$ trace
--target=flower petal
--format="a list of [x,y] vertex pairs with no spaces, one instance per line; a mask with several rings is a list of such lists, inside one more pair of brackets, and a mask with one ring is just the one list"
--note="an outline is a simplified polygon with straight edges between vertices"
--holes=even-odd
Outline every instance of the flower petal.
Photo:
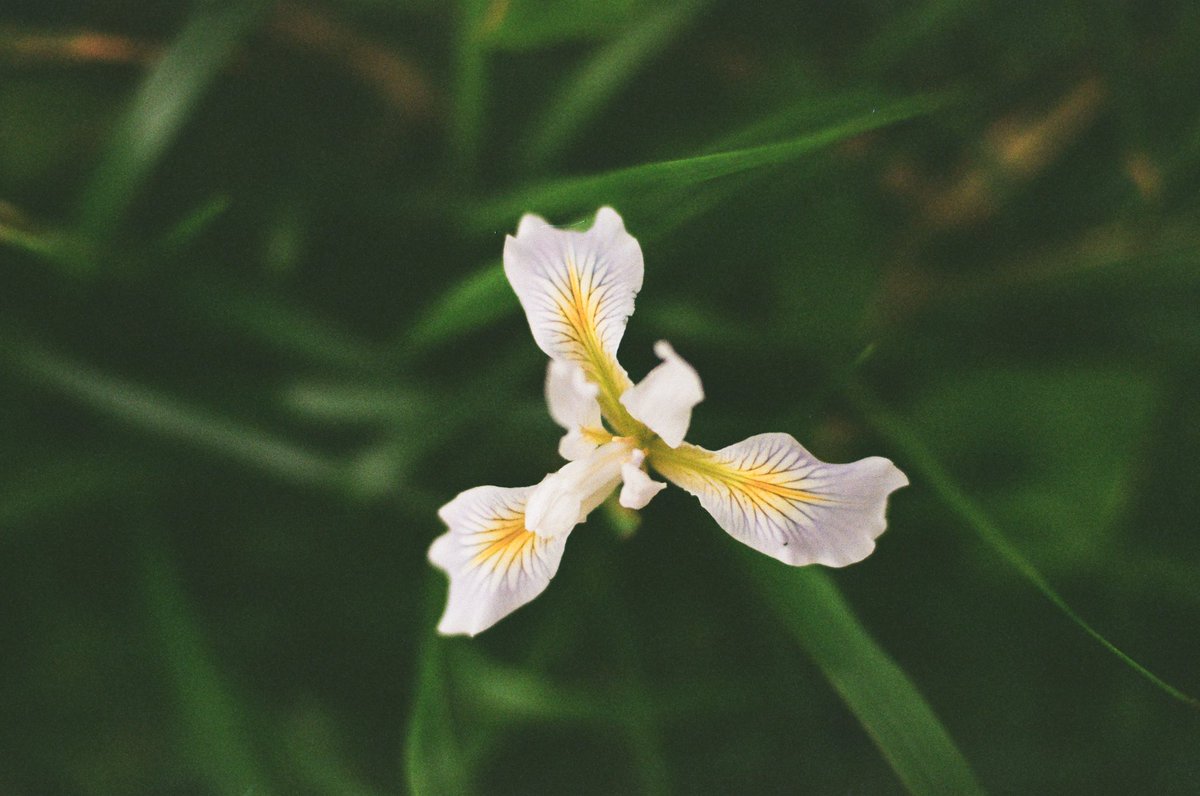
[[434,541],[429,550],[429,561],[449,575],[450,581],[447,604],[438,626],[439,633],[476,635],[542,593],[557,571],[567,536],[542,537],[525,529],[525,504],[534,487],[514,488],[480,486],[463,492],[439,510],[439,515],[450,529]]
[[657,471],[698,498],[723,529],[748,546],[790,565],[821,564],[841,567],[862,560],[874,550],[874,539],[884,532],[887,495],[908,483],[907,477],[886,458],[872,457],[848,464],[828,464],[815,458],[788,434],[770,433],[755,436],[715,452],[687,444],[675,450],[660,449],[651,454],[651,462]]
[[621,467],[623,485],[619,497],[619,504],[625,508],[639,510],[645,507],[656,494],[666,487],[665,483],[656,481],[650,478],[646,472],[640,467],[640,463],[626,462]]
[[693,407],[703,400],[704,394],[700,379],[694,368],[679,356],[665,340],[655,343],[655,352],[663,361],[636,385],[621,395],[620,400],[632,416],[654,431],[671,448],[677,448],[682,442],[689,426]]
[[600,446],[584,458],[569,462],[556,472],[549,475],[535,487],[528,499],[526,521],[528,529],[540,535],[551,536],[564,535],[579,523],[615,489],[621,478],[621,466],[630,456],[631,442],[621,439]]
[[560,439],[559,452],[565,459],[572,460],[582,458],[612,436],[604,430],[600,407],[596,397],[599,388],[587,380],[581,368],[573,363],[550,360],[545,385],[545,394],[550,414],[555,421],[568,432]]
[[642,285],[644,269],[640,245],[625,230],[621,217],[610,207],[599,209],[592,227],[586,232],[555,229],[538,216],[526,214],[519,224],[516,236],[507,236],[504,251],[504,270],[525,312],[536,342],[552,359],[578,363],[589,377],[613,402],[628,385],[628,378],[614,359],[629,316],[633,313],[635,297]]

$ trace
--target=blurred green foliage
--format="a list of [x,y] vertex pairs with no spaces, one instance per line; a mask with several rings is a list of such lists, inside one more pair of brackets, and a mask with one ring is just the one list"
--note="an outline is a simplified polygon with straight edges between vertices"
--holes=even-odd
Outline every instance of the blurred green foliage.
[[[1194,503],[1200,441],[1200,8],[1190,2],[989,4],[947,0],[847,4],[524,0],[8,3],[0,13],[0,389],[6,455],[0,465],[0,793],[841,793],[845,792],[1200,793],[1200,714],[1179,691],[1198,692],[1200,561]],[[635,378],[652,366],[651,342],[668,337],[706,381],[691,438],[715,448],[764,430],[793,432],[826,460],[889,454],[914,482],[893,498],[888,531],[869,560],[840,572],[793,571],[742,552],[685,494],[668,491],[638,517],[600,512],[573,536],[559,576],[540,599],[471,642],[433,634],[446,586],[425,560],[439,505],[474,484],[530,485],[555,466],[555,430],[540,402],[543,363],[498,266],[503,237],[528,210],[562,224],[586,221],[600,204],[615,205],[646,252],[646,283],[621,353]]]

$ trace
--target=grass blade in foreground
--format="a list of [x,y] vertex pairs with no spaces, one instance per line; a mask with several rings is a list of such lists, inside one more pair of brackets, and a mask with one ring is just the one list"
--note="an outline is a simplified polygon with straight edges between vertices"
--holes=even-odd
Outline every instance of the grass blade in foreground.
[[957,484],[919,437],[901,418],[888,410],[860,385],[852,383],[846,391],[847,395],[878,434],[889,441],[904,456],[906,471],[920,475],[946,507],[961,518],[978,536],[1073,622],[1102,646],[1147,680],[1171,697],[1194,708],[1200,709],[1200,701],[1165,681],[1119,648],[1086,621],[1059,595],[1040,573],[1008,540],[1000,530]]
[[920,96],[869,109],[859,115],[785,141],[753,147],[625,168],[597,175],[560,179],[529,187],[480,205],[470,216],[472,223],[487,229],[507,227],[525,211],[554,215],[593,209],[600,204],[613,203],[640,194],[659,200],[709,181],[768,166],[780,165],[848,138],[930,112],[943,102],[936,96]]
[[814,568],[790,569],[773,562],[746,557],[751,575],[768,602],[799,643],[806,650],[876,744],[905,787],[914,794],[971,794],[984,792],[964,757],[909,678],[866,632],[827,574]]

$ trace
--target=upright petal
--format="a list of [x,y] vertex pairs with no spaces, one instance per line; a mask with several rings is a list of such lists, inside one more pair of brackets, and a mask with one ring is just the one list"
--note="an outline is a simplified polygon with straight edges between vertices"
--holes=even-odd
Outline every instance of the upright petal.
[[704,397],[701,381],[694,368],[679,356],[666,341],[660,341],[655,344],[655,352],[663,361],[636,385],[627,390],[619,399],[633,417],[647,426],[672,449],[681,445],[690,423],[692,410]]
[[610,207],[599,209],[592,227],[585,232],[556,229],[534,214],[523,216],[515,236],[505,238],[504,270],[525,312],[536,343],[553,359],[578,363],[591,381],[599,385],[606,398],[614,402],[628,384],[628,378],[616,362],[615,355],[644,277],[642,252],[636,240],[625,231],[621,217]]
[[565,459],[572,460],[582,458],[612,437],[605,430],[602,422],[601,411],[597,398],[598,387],[586,379],[582,370],[578,365],[550,359],[545,385],[545,395],[551,417],[568,432],[560,439],[559,452]]
[[908,483],[907,477],[886,458],[872,457],[848,464],[828,464],[815,458],[788,434],[768,432],[714,452],[686,444],[675,450],[660,448],[651,452],[651,464],[665,477],[697,497],[724,530],[751,547],[792,566],[818,563],[830,566],[844,566],[862,560],[874,550],[874,540],[886,529],[885,513],[888,494]]
[[525,505],[534,487],[514,488],[480,486],[463,492],[439,510],[439,516],[450,530],[434,541],[429,550],[429,561],[449,575],[450,580],[447,604],[438,626],[439,633],[476,635],[541,594],[557,571],[567,536],[542,537],[525,529]]

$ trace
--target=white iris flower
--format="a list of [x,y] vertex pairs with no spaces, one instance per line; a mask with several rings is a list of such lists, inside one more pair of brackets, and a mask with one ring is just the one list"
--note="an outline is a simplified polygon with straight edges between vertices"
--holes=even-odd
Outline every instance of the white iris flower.
[[545,391],[551,417],[566,430],[558,449],[568,463],[533,487],[482,486],[464,491],[438,511],[449,530],[431,544],[429,560],[450,575],[449,597],[438,627],[440,633],[475,635],[542,593],[557,570],[569,533],[618,487],[621,506],[641,510],[666,484],[648,476],[647,467],[695,496],[725,531],[752,548],[788,564],[842,566],[860,561],[874,550],[874,539],[884,531],[887,495],[908,483],[904,474],[885,458],[872,457],[848,464],[827,464],[815,458],[787,433],[760,434],[714,452],[684,442],[693,407],[704,398],[698,373],[664,341],[654,346],[661,363],[635,385],[615,357],[644,275],[642,251],[613,208],[603,207],[588,232],[558,230],[536,215],[525,215],[504,247],[504,270],[525,312],[536,343],[550,358]]

